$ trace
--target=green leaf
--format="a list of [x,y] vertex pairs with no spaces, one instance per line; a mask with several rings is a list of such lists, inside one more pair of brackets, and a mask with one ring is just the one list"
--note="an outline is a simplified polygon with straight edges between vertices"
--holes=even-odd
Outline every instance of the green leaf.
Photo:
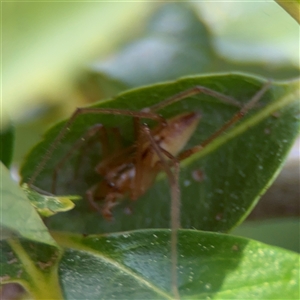
[[291,0],[287,1],[281,0],[276,0],[276,1],[282,8],[286,10],[287,14],[288,12],[292,18],[294,18],[300,25],[300,1],[298,0]]
[[[299,80],[287,82],[273,82],[270,88],[259,102],[259,107],[255,108],[242,120],[200,152],[181,162],[180,180],[181,190],[181,223],[184,228],[198,228],[203,230],[227,232],[243,220],[258,201],[259,197],[273,181],[281,166],[299,130]],[[87,201],[81,201],[73,211],[49,218],[47,225],[54,229],[88,233],[111,232],[144,228],[167,228],[170,223],[170,187],[163,173],[153,187],[135,203],[125,202],[114,210],[115,221],[109,223],[96,213],[92,211]],[[141,88],[126,92],[111,100],[97,104],[93,107],[125,108],[135,110],[139,110],[159,102],[168,97],[197,85],[201,85],[234,97],[243,103],[247,102],[265,83],[264,79],[242,74],[223,74],[218,75],[186,77],[176,81]],[[113,115],[81,115],[75,122],[66,137],[58,146],[44,169],[34,184],[43,190],[50,191],[52,181],[53,169],[88,128],[97,123],[101,123],[108,128],[119,127],[125,146],[134,143],[132,118]],[[237,112],[237,108],[231,105],[222,103],[217,99],[203,95],[197,95],[167,107],[160,112],[167,118],[185,111],[201,111],[202,118],[193,136],[186,146],[187,148],[197,145],[210,136]],[[101,161],[99,145],[95,144],[70,157],[66,165],[60,170],[58,178],[58,194],[77,194],[84,195],[87,190],[101,179],[94,172],[95,165]],[[36,165],[40,162],[47,149],[62,128],[63,122],[48,131],[43,141],[35,147],[27,158],[21,172],[25,182],[30,178]],[[84,154],[77,178],[73,178],[80,154]],[[127,216],[124,212],[130,205],[133,210],[132,214]],[[202,180],[194,176],[199,172],[203,174]],[[153,127],[153,122],[148,123]]]
[[60,196],[48,195],[44,195],[30,188],[27,184],[23,184],[21,187],[27,196],[31,203],[42,216],[48,217],[53,215],[59,212],[62,212],[70,210],[74,208],[75,204],[70,200],[77,200],[82,198],[79,196]]
[[3,227],[10,232],[9,235],[16,234],[28,239],[45,243],[51,245],[56,245],[55,241],[52,238],[47,228],[42,221],[22,190],[10,177],[8,170],[1,164],[1,192],[0,211],[2,212],[0,220],[1,228]]
[[15,132],[14,127],[10,125],[5,128],[1,128],[0,137],[0,161],[8,168],[11,163],[11,162],[13,154],[14,138]]
[[[59,279],[65,299],[174,299],[171,290],[170,274],[171,270],[170,253],[170,230],[142,230],[141,231],[118,233],[105,236],[98,235],[86,236],[61,233],[55,233],[54,237],[64,249],[64,253],[58,268]],[[298,283],[299,255],[292,252],[250,240],[216,233],[201,232],[193,230],[180,230],[178,248],[178,286],[181,299],[299,299]],[[28,269],[16,261],[10,264],[11,268],[7,268],[7,259],[13,260],[6,243],[2,241],[2,247],[6,247],[5,256],[0,258],[6,270],[1,274],[8,274],[12,281],[17,280],[17,270],[25,270],[20,275],[22,280],[31,280],[31,278],[26,279]],[[32,255],[45,253],[34,244],[34,251]],[[22,241],[23,249],[29,249],[27,242]],[[51,292],[51,285],[47,291]]]
[[16,282],[20,284],[36,299],[63,299],[60,288],[57,274],[58,270],[58,264],[61,254],[57,247],[50,246],[46,244],[38,243],[27,240],[10,239],[5,241],[0,242],[1,257],[0,260],[0,278],[2,284],[13,282]]

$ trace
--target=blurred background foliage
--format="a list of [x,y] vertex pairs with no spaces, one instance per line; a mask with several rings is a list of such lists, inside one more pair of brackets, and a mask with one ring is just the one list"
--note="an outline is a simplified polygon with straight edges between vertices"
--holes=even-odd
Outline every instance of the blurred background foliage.
[[[77,106],[81,106],[113,96],[126,89],[162,81],[173,80],[181,76],[217,72],[226,72],[237,71],[254,73],[272,79],[289,79],[299,76],[299,26],[276,2],[249,2],[245,1],[233,2],[191,2],[177,3],[155,2],[66,2],[2,2],[2,131],[15,131],[15,148],[12,167],[16,169],[32,146],[40,139],[43,132],[52,124],[69,115]],[[271,220],[246,224],[237,229],[236,233],[294,250],[299,252],[299,220],[289,218],[285,221]],[[269,231],[273,225],[277,229],[271,240]],[[290,243],[286,241],[286,232],[290,232],[289,239]],[[291,235],[296,231],[297,237]]]

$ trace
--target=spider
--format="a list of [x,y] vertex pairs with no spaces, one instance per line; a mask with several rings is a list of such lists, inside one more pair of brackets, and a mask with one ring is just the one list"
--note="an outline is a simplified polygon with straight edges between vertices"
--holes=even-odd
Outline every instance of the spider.
[[[85,192],[89,202],[107,220],[112,220],[112,209],[126,198],[135,201],[150,188],[159,172],[164,171],[167,175],[170,184],[171,198],[171,232],[172,288],[176,300],[180,298],[177,286],[177,231],[180,227],[180,197],[179,178],[180,162],[203,149],[216,138],[239,120],[250,110],[254,107],[269,87],[270,83],[268,81],[246,104],[241,106],[237,100],[213,90],[203,86],[196,86],[172,96],[154,105],[138,111],[100,108],[78,108],[65,124],[50,146],[29,180],[28,184],[32,186],[37,177],[43,169],[56,148],[67,133],[78,116],[84,114],[107,114],[128,116],[133,118],[135,137],[135,143],[127,147],[121,147],[118,132],[114,133],[116,141],[116,149],[109,149],[107,134],[107,130],[101,123],[90,127],[57,164],[53,172],[52,187],[52,192],[55,193],[58,175],[60,170],[73,153],[83,147],[88,140],[98,134],[102,147],[103,157],[101,162],[96,165],[95,170],[103,179]],[[197,112],[185,112],[168,119],[163,118],[159,113],[161,109],[190,97],[202,93],[214,97],[225,103],[239,107],[238,111],[214,133],[198,145],[186,150],[182,151],[190,138],[193,134],[202,116]],[[141,121],[150,118],[158,123],[152,130],[146,124]]]

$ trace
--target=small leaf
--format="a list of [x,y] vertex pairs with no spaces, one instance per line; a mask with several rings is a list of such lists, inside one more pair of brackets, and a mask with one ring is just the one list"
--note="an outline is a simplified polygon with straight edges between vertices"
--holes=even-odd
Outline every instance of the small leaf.
[[79,196],[62,196],[48,195],[44,195],[30,188],[27,184],[23,184],[21,187],[27,196],[31,203],[42,216],[48,217],[53,215],[59,212],[67,211],[73,209],[75,205],[71,200],[77,200],[82,198]]
[[49,233],[47,228],[42,221],[22,190],[20,188],[10,177],[8,170],[1,163],[0,167],[2,177],[1,191],[0,211],[2,212],[0,220],[0,224],[7,230],[11,231],[12,234],[16,233],[17,234],[28,239],[37,241],[52,245],[57,245]]
[[[274,179],[299,131],[299,80],[287,82],[273,82],[270,88],[259,102],[259,106],[251,111],[247,116],[229,130],[209,144],[200,152],[181,162],[180,178],[181,190],[181,219],[183,228],[197,228],[205,230],[227,232],[243,220],[249,213],[258,200]],[[170,188],[164,175],[160,175],[154,187],[133,204],[126,201],[114,210],[115,221],[109,223],[96,213],[92,211],[87,201],[83,201],[71,212],[52,217],[47,224],[54,229],[91,233],[120,231],[144,228],[167,228],[170,223]],[[261,88],[266,80],[248,75],[232,74],[187,77],[173,82],[154,85],[133,90],[121,94],[115,98],[95,105],[92,107],[115,108],[137,110],[150,106],[196,85],[201,85],[231,96],[245,104]],[[74,143],[93,125],[101,123],[107,128],[118,127],[121,133],[124,145],[127,146],[135,142],[132,118],[114,115],[87,114],[79,116],[64,139],[58,146],[34,184],[44,190],[49,191],[52,183],[53,169],[61,162],[63,157],[74,147]],[[222,103],[217,99],[201,94],[186,99],[169,106],[160,111],[163,116],[167,118],[185,111],[201,111],[202,118],[193,136],[186,146],[187,149],[200,143],[209,137],[236,113],[238,108],[231,105]],[[94,168],[101,160],[101,148],[99,143],[94,143],[75,153],[58,172],[58,194],[77,194],[84,195],[87,190],[102,179],[96,175]],[[49,130],[42,142],[35,147],[28,157],[21,171],[24,183],[30,178],[34,169],[44,156],[46,150],[60,131],[64,122]],[[134,212],[129,216],[123,212],[130,205]],[[77,180],[73,178],[77,168],[78,172]],[[202,174],[200,179],[194,174]],[[150,127],[155,125],[147,121]]]

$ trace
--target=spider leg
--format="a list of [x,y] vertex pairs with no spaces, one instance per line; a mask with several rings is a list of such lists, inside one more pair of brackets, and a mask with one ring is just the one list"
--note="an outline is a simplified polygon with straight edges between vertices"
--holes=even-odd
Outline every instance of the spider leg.
[[143,151],[143,135],[142,133],[140,120],[139,118],[135,118],[133,119],[135,138],[136,136],[136,148],[135,169],[134,184],[134,188],[132,191],[131,199],[136,201],[141,193],[140,189],[142,185],[141,184],[142,179],[143,175],[142,153]]
[[164,118],[154,112],[136,111],[117,109],[92,108],[77,108],[75,112],[73,113],[71,117],[65,124],[50,146],[47,150],[43,158],[37,166],[28,182],[28,185],[31,186],[35,181],[37,177],[43,169],[53,153],[57,146],[65,136],[70,129],[72,125],[79,115],[88,114],[107,114],[120,115],[134,117],[152,119],[157,121],[163,124],[165,124]]
[[94,199],[94,195],[98,187],[97,183],[87,191],[86,194],[88,200],[91,206],[99,212],[106,220],[111,221],[113,220],[113,215],[111,211],[113,207],[119,204],[117,200],[124,197],[123,196],[123,195],[117,192],[111,192],[106,196],[104,200],[104,205],[100,206],[96,203]]
[[[225,103],[239,107],[242,107],[241,103],[232,97],[208,88],[203,86],[198,85],[191,88],[176,94],[150,107],[144,109],[143,111],[155,112],[163,108],[172,104],[183,100],[189,97],[199,94],[205,94],[213,97],[218,99],[224,103]],[[267,89],[270,85],[270,81],[269,81],[264,84],[262,90],[266,85]]]
[[172,104],[180,101],[192,96],[199,94],[204,94],[215,97],[216,98],[225,103],[239,107],[241,107],[241,103],[232,97],[223,94],[203,86],[196,86],[184,91],[183,91],[168,98],[163,101],[152,106],[148,108],[144,109],[144,111],[148,111],[155,112],[163,108]]
[[97,188],[97,184],[96,184],[86,191],[86,196],[91,206],[95,209],[101,214],[102,213],[100,208],[94,200],[94,192],[95,192]]
[[119,204],[118,199],[120,199],[124,197],[124,195],[122,195],[116,192],[111,192],[113,193],[109,193],[104,200],[104,204],[101,209],[101,213],[104,218],[109,221],[112,221],[113,219],[113,215],[111,211],[113,207],[117,206]]
[[[178,261],[178,253],[177,249],[178,239],[178,230],[180,227],[180,208],[181,204],[180,199],[179,174],[180,167],[177,158],[167,151],[162,148],[158,146],[154,139],[148,126],[144,124],[141,127],[141,131],[146,135],[158,157],[159,157],[159,162],[161,169],[165,171],[168,177],[170,183],[171,189],[171,266],[171,276],[172,289],[175,299],[180,299],[178,288],[177,263]],[[171,160],[174,167],[174,172],[172,172],[169,164],[164,157],[163,154]]]
[[269,81],[265,84],[264,84],[260,90],[231,118],[220,128],[209,137],[200,144],[193,147],[184,151],[178,156],[178,160],[180,161],[185,159],[194,154],[200,151],[211,142],[234,124],[245,116],[257,103],[262,97],[267,90],[269,89],[271,82]]

